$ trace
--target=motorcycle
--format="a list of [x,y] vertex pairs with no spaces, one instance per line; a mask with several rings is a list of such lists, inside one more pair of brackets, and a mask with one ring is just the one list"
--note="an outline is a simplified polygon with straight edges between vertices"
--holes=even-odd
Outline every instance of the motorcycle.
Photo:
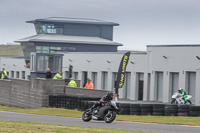
[[118,109],[118,108],[115,101],[112,101],[108,103],[102,103],[102,105],[98,110],[98,107],[93,109],[92,113],[91,110],[91,108],[88,109],[84,111],[83,115],[82,116],[82,120],[85,122],[89,122],[91,119],[100,121],[104,120],[106,123],[110,123],[114,121],[116,117],[116,112]]
[[172,100],[171,104],[191,104],[193,103],[189,100],[193,97],[190,95],[186,95],[186,99],[185,97],[186,101],[187,99],[186,103],[180,93],[177,92],[172,95]]

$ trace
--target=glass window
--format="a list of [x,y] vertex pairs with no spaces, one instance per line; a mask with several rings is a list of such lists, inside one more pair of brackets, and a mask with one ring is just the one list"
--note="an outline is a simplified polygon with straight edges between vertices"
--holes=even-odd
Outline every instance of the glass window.
[[21,78],[24,79],[25,79],[25,71],[22,71],[21,75],[22,73]]
[[49,53],[49,47],[47,46],[43,46],[42,49],[42,53]]
[[62,51],[62,47],[50,47],[50,53],[54,53],[57,52]]
[[16,78],[19,78],[19,71],[17,71],[16,74]]
[[42,26],[40,26],[42,30],[44,33],[53,34],[63,34],[64,29],[64,25],[60,24],[42,24]]
[[68,51],[69,49],[69,47],[63,47],[63,51]]
[[38,56],[37,65],[37,71],[44,71],[44,56]]
[[[36,49],[33,43],[22,43],[23,46],[22,46],[25,59],[30,60],[30,53],[32,52],[36,52]],[[26,46],[25,47],[25,45],[26,45]]]
[[56,50],[56,47],[50,47],[50,50]]
[[[48,56],[45,56],[45,68],[49,68],[49,60]],[[51,70],[51,69],[50,68],[50,70]]]
[[49,53],[49,46],[36,46],[36,49],[37,53]]
[[36,50],[42,50],[42,46],[36,46]]
[[69,51],[76,51],[76,47],[69,47]]
[[37,34],[41,34],[44,33],[43,27],[42,27],[41,23],[36,23],[34,24],[35,26],[36,32]]
[[57,50],[62,50],[62,47],[57,47]]
[[11,71],[11,77],[14,78],[14,71]]
[[55,56],[55,71],[57,72],[61,72],[61,66],[62,60],[60,56]]

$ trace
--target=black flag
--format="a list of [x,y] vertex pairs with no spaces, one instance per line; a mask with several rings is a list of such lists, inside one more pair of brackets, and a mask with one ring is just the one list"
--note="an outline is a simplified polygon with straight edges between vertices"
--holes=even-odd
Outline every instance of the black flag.
[[117,96],[118,94],[118,88],[122,88],[122,87],[124,84],[125,77],[126,67],[127,66],[130,54],[130,52],[127,52],[127,54],[126,52],[122,58],[119,68],[117,76],[116,87],[115,85],[116,91]]

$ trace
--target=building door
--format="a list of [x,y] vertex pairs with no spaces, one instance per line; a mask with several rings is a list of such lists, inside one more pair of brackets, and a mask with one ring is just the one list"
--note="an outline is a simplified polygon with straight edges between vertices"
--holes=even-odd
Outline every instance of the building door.
[[117,80],[117,72],[113,72],[112,75],[112,90],[114,93],[115,84]]
[[132,73],[128,72],[125,74],[125,78],[124,89],[125,93],[124,91],[125,97],[125,99],[130,99],[130,82],[131,74]]
[[150,97],[150,93],[151,79],[151,75],[152,74],[148,73],[148,77],[147,86],[147,101],[149,101]]
[[102,72],[102,89],[105,90],[110,90],[107,88],[108,80],[108,72]]
[[155,100],[162,101],[163,95],[162,96],[163,92],[163,72],[156,72],[156,79],[157,83],[156,81],[156,86],[157,90],[156,88],[157,92],[157,99]]
[[[88,72],[84,71],[82,73],[82,84],[83,84],[82,86],[83,88],[87,80],[87,73]],[[80,86],[81,88],[81,85]]]
[[188,72],[187,76],[188,82],[188,94],[191,95],[192,95],[191,102],[194,103],[195,103],[195,95],[196,81],[196,73],[194,72]]
[[92,72],[92,78],[91,79],[94,85],[94,89],[96,89],[97,85],[97,72]]
[[143,88],[144,84],[143,86],[144,80],[144,74],[142,73],[137,73],[138,79],[137,77],[138,81],[137,80],[138,84],[138,100],[143,100]]
[[172,91],[171,96],[176,92],[178,91],[179,78],[179,74],[177,73],[171,73],[171,87]]

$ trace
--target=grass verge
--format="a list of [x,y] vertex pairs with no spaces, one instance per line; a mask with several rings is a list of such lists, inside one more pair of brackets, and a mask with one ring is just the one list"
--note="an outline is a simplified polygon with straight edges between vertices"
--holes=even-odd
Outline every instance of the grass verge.
[[26,122],[22,122],[4,121],[0,121],[0,132],[3,133],[39,133],[81,133],[79,132],[84,133],[120,133],[149,133],[151,132],[133,131],[124,130],[114,129],[96,128],[88,127],[70,126],[62,125],[46,124],[36,123]]
[[[175,124],[179,124],[195,126],[200,126],[200,117],[186,117],[178,116],[180,117],[174,116],[142,116],[124,115],[117,115],[116,120],[125,121],[138,122],[155,123],[162,123]],[[81,118],[83,112],[75,110],[64,109],[60,108],[45,108],[33,109],[15,108],[17,107],[1,106],[0,104],[0,110],[3,111],[7,111],[16,112],[33,114],[48,115],[59,116],[70,117]]]

